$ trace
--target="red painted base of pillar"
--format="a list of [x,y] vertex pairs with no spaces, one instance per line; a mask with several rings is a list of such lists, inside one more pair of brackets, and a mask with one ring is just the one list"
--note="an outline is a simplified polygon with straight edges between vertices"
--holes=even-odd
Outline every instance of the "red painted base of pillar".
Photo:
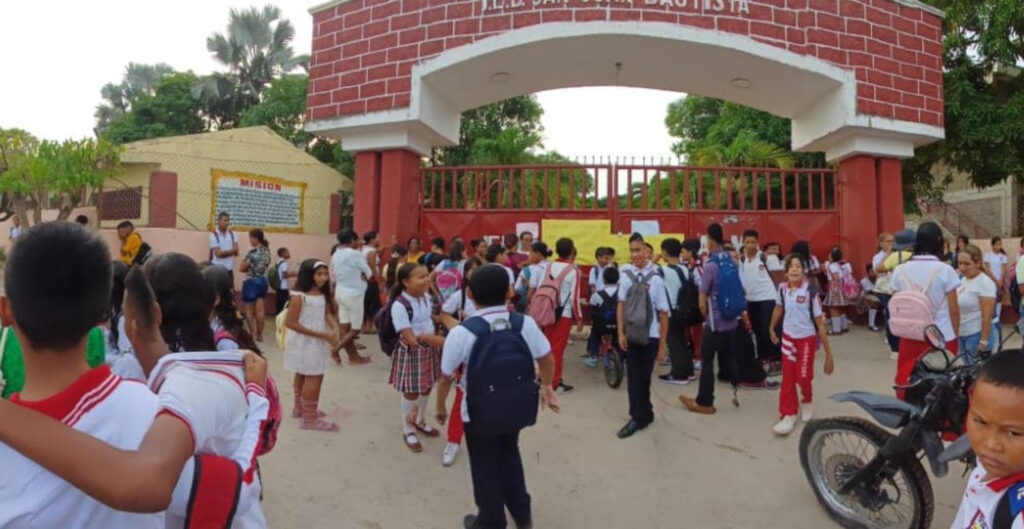
[[381,157],[379,152],[360,152],[355,155],[355,174],[354,191],[355,199],[353,216],[354,229],[361,234],[368,231],[377,229],[379,222],[380,186],[381,180]]
[[875,210],[878,198],[877,191],[876,164],[875,158],[866,156],[858,156],[840,161],[838,178],[840,187],[839,193],[840,201],[838,205],[840,214],[840,239],[845,259],[853,265],[856,277],[862,275],[865,263],[869,262],[876,250],[879,231],[877,214]]
[[902,170],[900,160],[892,158],[877,159],[877,165],[878,219],[880,231],[894,233],[903,229],[905,225],[904,212],[904,204],[902,186]]
[[372,230],[378,231],[385,246],[390,246],[393,239],[402,244],[411,236],[418,234],[420,218],[421,158],[417,153],[403,149],[395,149],[379,152],[361,152],[355,156],[355,193],[354,228],[360,235]]

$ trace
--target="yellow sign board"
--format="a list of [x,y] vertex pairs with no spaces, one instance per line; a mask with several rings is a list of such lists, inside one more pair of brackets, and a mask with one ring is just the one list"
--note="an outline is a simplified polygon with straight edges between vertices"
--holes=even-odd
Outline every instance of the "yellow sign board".
[[[596,264],[594,255],[597,248],[602,247],[610,247],[614,249],[616,262],[623,264],[630,262],[628,239],[630,234],[612,234],[610,220],[584,220],[542,219],[541,233],[545,242],[554,250],[554,242],[563,237],[573,239],[577,252],[577,264],[589,266]],[[644,240],[649,243],[655,248],[655,253],[660,252],[660,245],[663,240],[673,237],[684,241],[684,234],[645,235]]]
[[259,228],[269,232],[303,233],[304,204],[306,183],[289,181],[261,175],[212,169],[211,174],[212,195],[211,200],[211,229],[219,212],[226,212],[230,215],[233,228],[240,230]]

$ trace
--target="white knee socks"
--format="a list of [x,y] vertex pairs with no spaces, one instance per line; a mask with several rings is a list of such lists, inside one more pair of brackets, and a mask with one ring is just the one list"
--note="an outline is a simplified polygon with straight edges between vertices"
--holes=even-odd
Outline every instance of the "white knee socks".
[[868,323],[870,328],[874,328],[876,325],[876,319],[878,311],[877,309],[869,309]]
[[420,396],[418,400],[418,413],[417,420],[419,424],[425,424],[426,413],[428,404],[429,402],[430,396],[429,394],[424,396]]
[[834,316],[831,321],[832,330],[834,334],[838,334],[842,331],[843,325],[841,316]]
[[401,399],[402,423],[402,430],[404,434],[415,433],[414,427],[409,424],[408,418],[414,409],[417,403],[417,400],[408,400],[403,396]]

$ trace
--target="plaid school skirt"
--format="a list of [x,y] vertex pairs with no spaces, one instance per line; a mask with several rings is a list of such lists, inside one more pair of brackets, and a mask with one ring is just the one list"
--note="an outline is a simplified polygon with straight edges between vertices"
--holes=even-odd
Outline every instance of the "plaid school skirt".
[[417,344],[410,347],[401,341],[392,356],[389,382],[398,392],[423,394],[429,392],[441,375],[440,366],[440,353],[438,349]]

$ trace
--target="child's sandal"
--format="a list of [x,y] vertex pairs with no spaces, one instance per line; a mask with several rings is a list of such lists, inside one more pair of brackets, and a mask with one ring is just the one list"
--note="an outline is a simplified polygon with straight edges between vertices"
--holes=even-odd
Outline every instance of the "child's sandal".
[[300,429],[309,430],[331,432],[337,432],[339,429],[339,424],[319,418],[314,423],[310,424],[304,421],[300,425]]
[[406,445],[412,452],[417,453],[422,452],[423,448],[419,441],[419,440],[415,433],[408,433],[403,435],[403,438]]
[[412,423],[412,426],[425,436],[432,438],[439,437],[440,433],[437,429],[433,428],[428,425],[424,424]]

